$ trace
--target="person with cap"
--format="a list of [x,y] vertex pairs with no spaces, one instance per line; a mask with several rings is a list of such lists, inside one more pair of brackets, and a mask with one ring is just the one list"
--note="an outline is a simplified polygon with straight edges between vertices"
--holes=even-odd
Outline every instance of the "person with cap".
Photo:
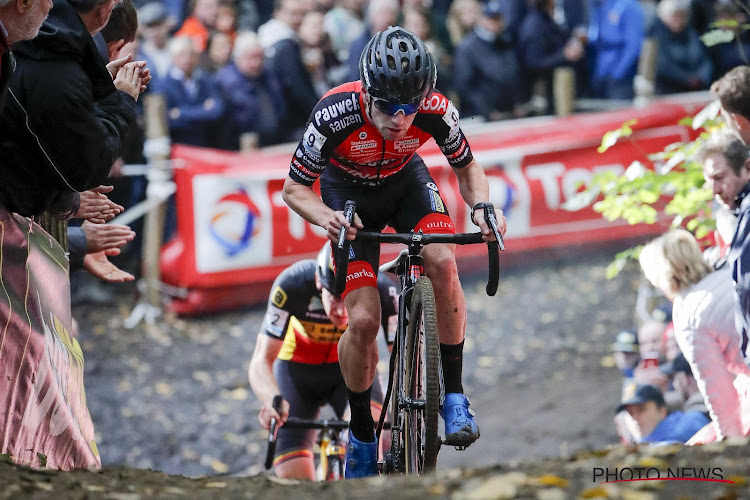
[[139,59],[145,60],[152,73],[154,82],[166,76],[171,65],[171,57],[168,45],[170,38],[170,25],[167,10],[161,2],[152,2],[143,6],[138,12],[139,29],[142,35],[142,39],[139,49]]
[[638,338],[636,332],[630,330],[626,330],[618,333],[615,341],[612,345],[615,364],[625,378],[626,384],[634,377],[634,369],[638,364],[640,360]]
[[[618,333],[615,341],[612,345],[615,366],[619,369],[623,376],[622,390],[621,397],[624,395],[626,389],[634,383],[634,370],[640,361],[638,338],[636,332],[632,330],[625,330]],[[623,444],[631,443],[635,441],[632,419],[629,418],[627,412],[623,411],[616,414],[614,421],[615,428]]]
[[[284,423],[290,416],[314,420],[323,406],[330,404],[338,418],[342,418],[347,408],[346,387],[338,360],[337,343],[347,327],[348,315],[342,298],[333,294],[334,277],[331,245],[328,241],[318,253],[317,258],[299,261],[281,272],[272,286],[265,315],[258,336],[248,372],[251,388],[262,404],[258,419],[262,426],[268,430],[272,418]],[[313,446],[315,439],[315,430],[287,430],[282,426],[278,431],[275,465],[275,472],[278,477],[314,480]],[[380,325],[389,346],[394,341],[397,322],[397,301],[399,289],[394,279],[384,273],[378,276],[377,285],[383,307],[381,314]],[[370,409],[375,418],[379,418],[383,399],[379,378],[375,377],[370,403]],[[281,413],[274,410],[272,403],[276,394],[283,397]]]
[[507,14],[507,4],[498,0],[490,0],[484,7],[483,13],[474,29],[468,33],[454,51],[454,79],[455,89],[458,95],[461,113],[465,116],[474,116],[479,115],[489,120],[496,120],[504,114],[521,115],[524,98],[524,82],[512,34],[508,29]]
[[[376,374],[378,329],[382,304],[376,289],[380,247],[377,242],[355,240],[358,230],[382,231],[387,224],[398,232],[420,231],[436,234],[455,234],[455,228],[439,189],[417,150],[429,140],[434,140],[452,168],[464,202],[470,207],[467,214],[479,228],[486,242],[496,239],[484,215],[490,209],[488,180],[481,165],[474,158],[459,122],[459,114],[452,102],[434,88],[437,70],[434,60],[421,39],[398,25],[376,34],[365,47],[360,60],[360,81],[346,83],[329,91],[313,109],[304,134],[291,159],[290,172],[284,184],[283,197],[289,207],[313,225],[324,228],[330,241],[338,241],[342,227],[351,244],[346,285],[343,294],[350,320],[338,348],[352,413],[346,461],[346,478],[377,475],[377,442],[369,406],[371,386]],[[455,245],[433,244],[422,249],[425,274],[433,281],[445,392],[441,415],[445,424],[445,444],[466,448],[479,438],[479,429],[462,386],[463,349],[466,324],[466,304],[456,265]],[[353,223],[348,222],[343,212],[348,199],[357,203]],[[507,221],[501,210],[496,210],[499,234],[506,233]],[[312,186],[320,178],[320,196]]]
[[636,441],[640,443],[669,443],[673,442],[686,443],[691,437],[708,423],[709,419],[703,414],[697,411],[686,413],[679,411],[669,413],[662,393],[657,387],[649,385],[640,385],[633,383],[625,391],[621,402],[617,408],[617,414],[626,410],[635,423]]

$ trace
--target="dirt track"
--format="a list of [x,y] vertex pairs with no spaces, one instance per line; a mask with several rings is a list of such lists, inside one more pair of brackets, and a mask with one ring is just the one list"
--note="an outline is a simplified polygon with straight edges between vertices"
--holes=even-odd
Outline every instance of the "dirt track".
[[[613,281],[606,281],[603,270],[613,255],[612,251],[574,260],[528,264],[504,271],[498,296],[487,298],[481,276],[464,279],[469,317],[464,386],[477,413],[483,437],[463,453],[443,448],[438,464],[440,468],[490,465],[537,458],[566,456],[580,449],[598,448],[617,441],[610,420],[619,394],[620,378],[615,368],[610,367],[609,346],[616,332],[631,325],[637,275],[633,267]],[[260,473],[265,434],[256,423],[258,404],[248,387],[246,371],[263,311],[260,307],[247,311],[187,319],[170,318],[156,325],[127,330],[121,326],[132,305],[132,297],[121,295],[116,306],[85,306],[74,309],[79,322],[81,343],[86,357],[86,389],[103,463],[153,469],[180,475],[244,475]]]

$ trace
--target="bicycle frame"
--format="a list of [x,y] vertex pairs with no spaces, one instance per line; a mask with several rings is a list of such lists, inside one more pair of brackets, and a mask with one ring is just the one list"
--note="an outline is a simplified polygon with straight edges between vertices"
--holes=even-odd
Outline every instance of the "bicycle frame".
[[[399,295],[398,326],[395,343],[389,364],[389,379],[384,408],[378,423],[377,435],[379,440],[388,405],[395,386],[396,394],[393,408],[391,462],[386,459],[383,468],[386,472],[403,470],[408,473],[420,473],[424,468],[434,468],[440,444],[436,426],[437,413],[444,400],[443,374],[438,351],[439,340],[435,319],[435,299],[429,277],[423,282],[419,279],[424,273],[424,260],[420,253],[425,245],[433,243],[468,244],[485,242],[481,233],[447,234],[399,233],[386,233],[357,231],[356,239],[384,243],[403,243],[409,248],[393,262],[381,267],[400,275],[402,289]],[[475,207],[484,209],[484,216],[495,236],[495,241],[487,241],[490,275],[486,290],[491,297],[496,293],[499,279],[499,248],[504,248],[492,204],[483,202]],[[350,242],[345,239],[346,227],[342,226],[334,253],[336,273],[334,292],[339,295],[344,291],[350,254],[349,249]],[[356,208],[354,202],[347,200],[344,213],[351,226]],[[413,313],[418,315],[417,321],[425,328],[417,330],[409,325]],[[410,376],[408,393],[424,395],[425,399],[415,399],[407,394],[406,376]],[[418,286],[419,294],[415,296],[414,291]],[[413,345],[407,345],[409,336]],[[409,307],[417,307],[411,312]]]

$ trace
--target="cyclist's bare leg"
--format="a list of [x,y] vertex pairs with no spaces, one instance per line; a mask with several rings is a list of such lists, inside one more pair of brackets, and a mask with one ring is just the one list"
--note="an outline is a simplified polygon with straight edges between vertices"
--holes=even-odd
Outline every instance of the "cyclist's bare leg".
[[462,376],[463,342],[465,334],[466,318],[465,298],[458,276],[455,260],[455,245],[431,245],[422,250],[425,261],[425,271],[433,283],[436,305],[437,323],[440,340],[440,348],[446,394],[441,413],[446,425],[445,434],[445,443],[462,448],[468,446],[479,437],[479,430],[474,418],[474,414],[469,408],[469,400],[464,396],[461,380]]
[[425,263],[425,272],[432,282],[435,295],[438,331],[441,344],[457,345],[464,340],[466,321],[466,310],[464,294],[459,280],[455,258],[455,245],[449,244],[434,244],[425,247],[422,252]]
[[345,301],[349,319],[348,328],[339,340],[338,347],[339,362],[346,385],[351,391],[360,392],[367,390],[372,384],[375,376],[378,359],[377,336],[380,324],[380,302],[378,288],[368,286],[351,291],[346,297]]
[[352,415],[350,422],[350,434],[363,443],[373,442],[374,436],[374,422],[370,411],[371,395],[371,388],[375,377],[378,358],[377,338],[380,322],[380,305],[378,288],[367,286],[350,291],[345,300],[349,318],[348,328],[342,336],[338,345],[339,362],[344,380],[347,386],[347,392]]
[[276,476],[280,478],[299,479],[304,479],[313,481],[316,479],[314,461],[312,457],[303,456],[301,457],[292,458],[279,464],[274,468]]

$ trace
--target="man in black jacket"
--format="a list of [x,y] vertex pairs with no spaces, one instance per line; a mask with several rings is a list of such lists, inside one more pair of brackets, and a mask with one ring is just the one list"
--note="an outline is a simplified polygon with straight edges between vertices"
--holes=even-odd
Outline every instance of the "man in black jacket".
[[318,98],[313,85],[311,76],[303,62],[298,32],[306,11],[305,4],[300,0],[277,0],[273,19],[259,28],[258,32],[261,42],[265,49],[268,67],[280,79],[287,108],[280,129],[288,132],[286,139],[290,141],[296,140],[301,136],[309,114],[317,103]]
[[56,0],[36,39],[14,45],[16,68],[11,82],[9,101],[0,115],[0,195],[0,203],[10,211],[26,216],[38,215],[46,210],[59,214],[76,212],[77,193],[102,185],[114,161],[120,156],[124,138],[135,112],[135,101],[140,93],[143,64],[122,62],[114,80],[98,54],[92,36],[104,27],[117,0]]
[[37,34],[42,23],[52,7],[52,0],[34,0],[30,2],[22,0],[0,0],[0,111],[2,110],[7,99],[7,92],[14,65],[11,47],[13,43],[34,38]]

